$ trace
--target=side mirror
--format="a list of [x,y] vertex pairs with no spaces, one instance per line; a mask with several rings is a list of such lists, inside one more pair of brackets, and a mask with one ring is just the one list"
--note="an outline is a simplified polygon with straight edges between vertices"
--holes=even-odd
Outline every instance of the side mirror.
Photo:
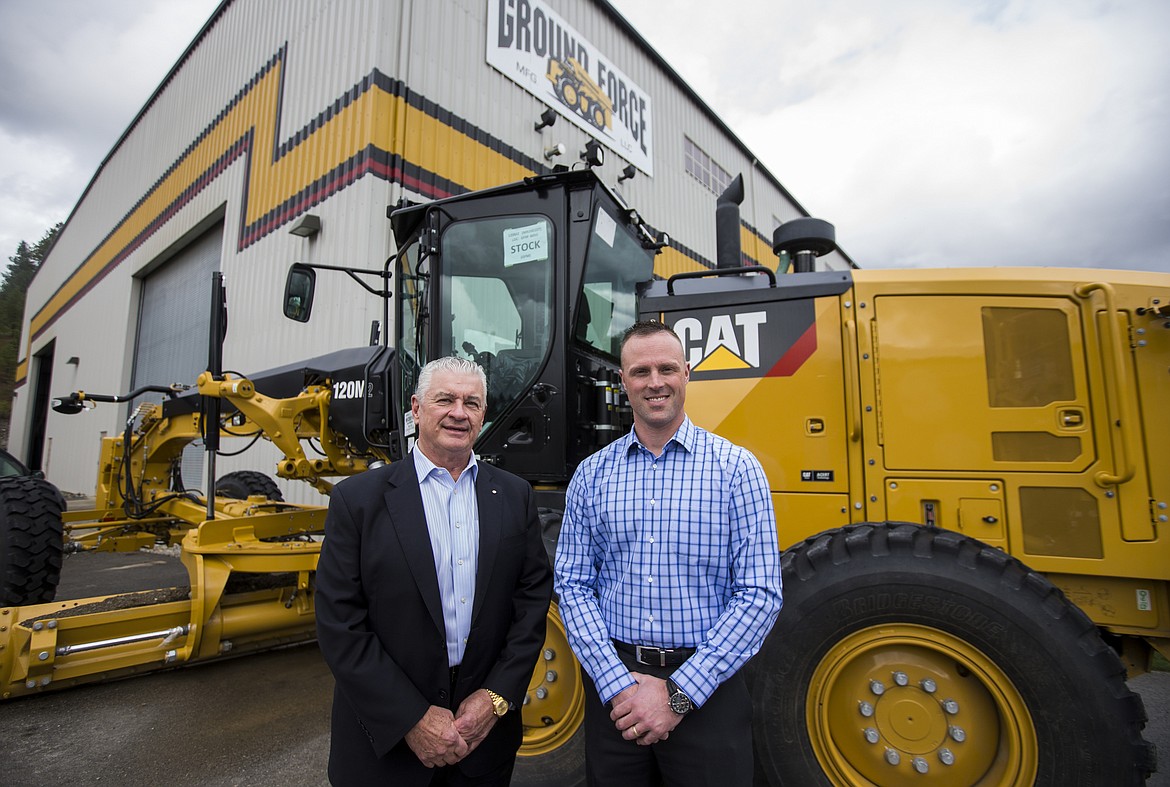
[[290,268],[287,275],[283,304],[283,312],[285,317],[300,322],[307,322],[310,317],[313,302],[315,286],[315,269],[301,263],[294,263]]
[[79,413],[84,409],[80,396],[76,392],[63,397],[51,399],[51,406],[54,411],[62,414],[71,415]]

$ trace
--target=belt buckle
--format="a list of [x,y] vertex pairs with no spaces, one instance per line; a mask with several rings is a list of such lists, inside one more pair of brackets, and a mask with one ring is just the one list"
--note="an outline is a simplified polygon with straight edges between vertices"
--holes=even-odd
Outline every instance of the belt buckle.
[[660,648],[637,645],[635,648],[635,658],[640,663],[649,666],[655,666],[654,662],[645,659],[643,654],[654,654],[658,657],[656,666],[662,667],[666,667],[666,650]]

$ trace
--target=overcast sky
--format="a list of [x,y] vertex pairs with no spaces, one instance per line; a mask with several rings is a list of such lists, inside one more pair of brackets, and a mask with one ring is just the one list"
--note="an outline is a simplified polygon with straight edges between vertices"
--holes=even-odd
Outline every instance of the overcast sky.
[[[1165,0],[787,0],[611,0],[615,5],[811,213],[836,223],[839,242],[861,267],[1042,264],[1170,270],[1170,45],[1170,3]],[[0,246],[5,262],[21,239],[33,243],[56,221],[64,221],[105,155],[219,3],[215,0],[37,0],[0,0],[0,75]]]

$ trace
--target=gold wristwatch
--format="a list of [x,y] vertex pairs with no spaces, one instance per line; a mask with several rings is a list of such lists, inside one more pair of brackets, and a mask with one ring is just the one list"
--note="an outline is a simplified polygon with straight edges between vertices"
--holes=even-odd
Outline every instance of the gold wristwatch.
[[508,711],[510,707],[510,703],[504,697],[489,689],[485,689],[493,705],[493,712],[496,717],[503,717]]

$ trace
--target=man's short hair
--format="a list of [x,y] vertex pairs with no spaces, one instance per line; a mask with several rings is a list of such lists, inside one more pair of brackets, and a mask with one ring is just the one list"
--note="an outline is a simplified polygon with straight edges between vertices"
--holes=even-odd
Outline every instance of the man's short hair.
[[454,356],[445,356],[431,361],[424,366],[418,376],[414,393],[420,401],[424,401],[429,391],[434,373],[439,371],[464,375],[473,374],[477,376],[483,388],[483,394],[486,401],[487,394],[487,381],[485,372],[479,365],[470,360]]
[[668,334],[678,341],[681,349],[682,345],[681,340],[672,328],[663,323],[653,320],[636,321],[623,332],[619,350],[619,358],[621,353],[629,340],[635,337],[648,337],[663,333]]

